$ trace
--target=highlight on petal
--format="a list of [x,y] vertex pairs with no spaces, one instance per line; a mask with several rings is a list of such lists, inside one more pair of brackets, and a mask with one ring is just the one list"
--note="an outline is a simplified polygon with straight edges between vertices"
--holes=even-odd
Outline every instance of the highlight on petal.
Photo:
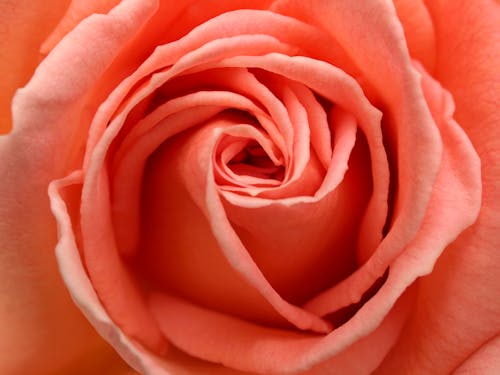
[[12,113],[10,107],[15,90],[24,85],[31,76],[42,58],[40,51],[40,46],[44,39],[56,25],[66,8],[68,1],[62,0],[50,0],[45,2],[19,1],[1,1],[0,6],[0,77],[0,130],[0,134],[8,133],[11,129]]
[[46,54],[67,34],[79,23],[88,16],[98,13],[106,13],[119,3],[119,0],[92,1],[76,0],[70,0],[69,5],[63,17],[57,26],[44,42],[44,43],[41,47],[41,52]]

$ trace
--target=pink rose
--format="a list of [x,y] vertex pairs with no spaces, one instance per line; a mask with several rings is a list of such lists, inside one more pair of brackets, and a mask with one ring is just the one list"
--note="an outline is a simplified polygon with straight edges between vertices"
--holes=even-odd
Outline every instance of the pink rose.
[[[468,374],[500,372],[500,284],[497,278],[500,261],[500,163],[499,122],[500,4],[493,1],[360,1],[161,1],[157,0],[73,1],[65,13],[66,3],[54,0],[47,3],[0,3],[2,95],[1,181],[0,326],[0,373],[5,374],[122,374],[131,371],[96,334],[96,330],[131,367],[143,374]],[[45,56],[38,62],[40,45]]]

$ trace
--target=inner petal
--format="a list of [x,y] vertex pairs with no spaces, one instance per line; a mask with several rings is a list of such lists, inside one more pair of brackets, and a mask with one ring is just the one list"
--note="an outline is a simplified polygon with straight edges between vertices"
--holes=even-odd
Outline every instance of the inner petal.
[[284,176],[284,166],[277,164],[272,160],[259,143],[253,140],[244,140],[246,141],[234,143],[234,149],[228,148],[221,153],[221,160],[224,164],[226,171],[231,171],[233,175],[238,175],[243,183],[247,178],[254,183],[259,183],[260,181],[274,185],[282,181]]
[[269,137],[252,125],[236,125],[229,128],[221,137],[214,152],[214,172],[216,181],[221,188],[232,190],[235,188],[248,188],[248,193],[252,195],[260,190],[251,189],[254,187],[274,187],[280,185],[284,177],[285,168],[281,154]]
[[[256,266],[248,255],[242,254],[243,249],[234,248],[224,251],[215,236],[212,226],[214,218],[207,221],[207,213],[203,212],[214,198],[208,197],[207,182],[212,185],[212,193],[217,194],[213,179],[207,179],[207,173],[214,178],[213,159],[208,155],[213,155],[214,147],[226,129],[239,126],[229,122],[227,116],[218,116],[200,129],[177,136],[165,143],[156,157],[151,158],[145,177],[145,184],[143,192],[143,226],[140,261],[148,283],[182,296],[212,309],[221,311],[262,323],[283,326],[294,325],[299,328],[324,333],[331,329],[328,323],[305,311],[284,301],[257,270]],[[242,267],[252,272],[250,281],[239,273]],[[220,215],[221,225],[228,221]]]

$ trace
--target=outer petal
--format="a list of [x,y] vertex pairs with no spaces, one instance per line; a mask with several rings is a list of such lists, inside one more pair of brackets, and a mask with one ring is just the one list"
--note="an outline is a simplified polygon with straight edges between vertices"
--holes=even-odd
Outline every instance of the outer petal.
[[68,0],[33,1],[27,0],[20,1],[12,0],[0,0],[0,130],[0,134],[8,132],[11,127],[11,113],[10,108],[11,100],[15,90],[27,82],[42,57],[39,51],[39,47],[44,39],[56,24],[67,6]]
[[[70,302],[58,275],[53,251],[56,241],[56,228],[49,209],[47,190],[49,182],[66,171],[68,160],[73,160],[73,154],[81,146],[70,137],[79,131],[74,121],[80,112],[84,96],[116,54],[117,48],[138,29],[154,8],[142,1],[138,10],[133,12],[132,2],[126,2],[124,12],[126,16],[120,23],[120,11],[114,12],[111,16],[91,19],[80,25],[80,34],[67,39],[45,59],[28,85],[17,94],[13,104],[14,130],[8,135],[0,138],[0,197],[0,299],[0,373],[22,375],[46,373],[52,373],[61,369],[72,361],[96,340],[95,334]],[[104,32],[120,24],[124,26],[105,41],[110,44],[95,46],[98,51],[91,52],[85,40],[93,40],[96,32]],[[88,53],[93,57],[90,64],[83,64],[77,58]],[[61,62],[74,61],[71,71],[61,69]]]
[[423,0],[393,0],[399,18],[403,26],[408,47],[412,58],[416,59],[423,64],[426,69],[431,72],[434,70],[435,62],[435,40],[433,24],[428,11],[424,4]]
[[[500,113],[499,109],[500,97],[500,51],[498,47],[500,42],[500,3],[493,1],[443,1],[427,1],[435,26],[438,49],[436,75],[438,80],[452,92],[457,106],[455,117],[470,138],[482,161],[483,200],[480,215],[474,226],[462,234],[445,252],[432,274],[422,280],[418,302],[419,306],[396,348],[380,369],[380,374],[392,374],[391,369],[407,374],[433,374],[450,373],[482,345],[500,332],[500,285],[498,281],[498,270],[500,266],[500,181],[500,139],[499,135]],[[492,357],[484,355],[484,368],[491,364]]]
[[80,22],[87,17],[96,13],[106,13],[120,1],[118,0],[71,0],[69,7],[60,22],[43,44],[42,49],[45,53],[49,51],[69,32]]

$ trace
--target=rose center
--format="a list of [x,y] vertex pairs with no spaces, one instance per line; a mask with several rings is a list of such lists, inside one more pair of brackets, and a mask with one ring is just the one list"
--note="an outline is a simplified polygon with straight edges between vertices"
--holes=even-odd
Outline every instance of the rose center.
[[277,165],[271,160],[269,156],[259,143],[255,141],[249,141],[247,145],[234,156],[227,164],[230,170],[234,172],[236,175],[243,176],[250,176],[263,179],[270,179],[282,181],[284,177],[284,173],[285,169],[283,165]]

